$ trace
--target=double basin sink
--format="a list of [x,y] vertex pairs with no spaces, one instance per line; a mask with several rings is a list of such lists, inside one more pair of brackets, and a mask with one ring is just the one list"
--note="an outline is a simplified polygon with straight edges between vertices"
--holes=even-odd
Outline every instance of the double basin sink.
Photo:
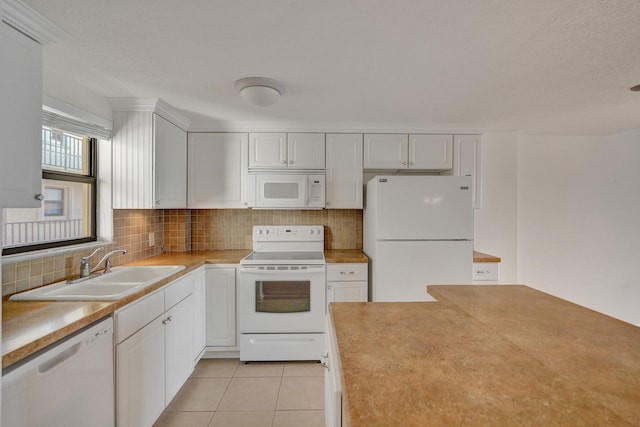
[[61,282],[13,295],[9,300],[20,300],[24,301],[35,300],[72,301],[101,300],[117,300],[139,291],[185,268],[183,265],[170,265],[166,266],[132,266],[114,267],[110,273],[98,275],[78,282]]

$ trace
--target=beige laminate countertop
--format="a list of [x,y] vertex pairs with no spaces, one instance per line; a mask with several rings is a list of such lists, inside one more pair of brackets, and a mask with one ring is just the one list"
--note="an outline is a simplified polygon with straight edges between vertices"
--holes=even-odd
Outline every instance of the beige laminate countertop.
[[473,250],[473,262],[494,262],[498,263],[501,262],[501,258],[496,256],[484,253],[477,251]]
[[346,424],[351,427],[400,426],[487,426],[520,425],[544,426],[613,425],[619,426],[640,425],[640,328],[631,325],[524,286],[510,285],[482,286],[429,286],[429,291],[438,302],[390,303],[332,303],[330,310],[336,335],[342,372],[342,392],[347,415]]
[[368,263],[368,257],[360,250],[325,250],[324,252],[326,263]]
[[72,302],[50,301],[2,301],[2,365],[3,369],[20,360],[75,332],[139,298],[154,291],[172,281],[206,263],[215,264],[237,264],[251,250],[223,250],[221,251],[203,251],[163,254],[135,262],[129,265],[185,265],[185,269],[141,291],[116,301],[82,301]]

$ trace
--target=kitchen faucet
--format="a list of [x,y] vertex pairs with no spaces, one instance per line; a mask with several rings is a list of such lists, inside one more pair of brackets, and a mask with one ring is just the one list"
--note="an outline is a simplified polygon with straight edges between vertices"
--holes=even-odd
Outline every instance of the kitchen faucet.
[[91,272],[90,270],[90,266],[89,259],[95,255],[95,254],[103,249],[104,248],[100,247],[93,252],[89,255],[85,257],[82,257],[81,261],[80,270],[80,278],[83,278],[89,276]]
[[118,249],[109,252],[106,254],[104,256],[90,271],[90,273],[91,273],[98,269],[98,268],[103,261],[104,261],[104,270],[103,274],[109,273],[111,270],[111,256],[112,256],[119,253],[123,255],[127,255],[127,251],[124,249]]

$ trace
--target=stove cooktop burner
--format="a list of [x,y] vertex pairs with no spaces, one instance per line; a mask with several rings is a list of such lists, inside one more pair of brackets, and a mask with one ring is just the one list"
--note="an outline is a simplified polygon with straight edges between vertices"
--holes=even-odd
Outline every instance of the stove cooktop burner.
[[298,252],[282,251],[256,252],[254,251],[244,258],[241,263],[246,265],[247,264],[324,264],[325,261],[323,252],[309,251]]

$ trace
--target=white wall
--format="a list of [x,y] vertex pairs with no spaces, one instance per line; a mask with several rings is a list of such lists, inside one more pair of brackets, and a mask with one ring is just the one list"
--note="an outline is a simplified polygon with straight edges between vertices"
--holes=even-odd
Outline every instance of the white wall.
[[518,210],[517,245],[519,282],[634,324],[640,324],[640,198],[640,130],[606,137],[574,136],[523,135],[518,136]]
[[474,221],[474,246],[476,250],[501,257],[502,261],[499,267],[499,283],[510,284],[517,283],[517,137],[515,133],[483,133],[481,142],[482,208],[475,210]]

